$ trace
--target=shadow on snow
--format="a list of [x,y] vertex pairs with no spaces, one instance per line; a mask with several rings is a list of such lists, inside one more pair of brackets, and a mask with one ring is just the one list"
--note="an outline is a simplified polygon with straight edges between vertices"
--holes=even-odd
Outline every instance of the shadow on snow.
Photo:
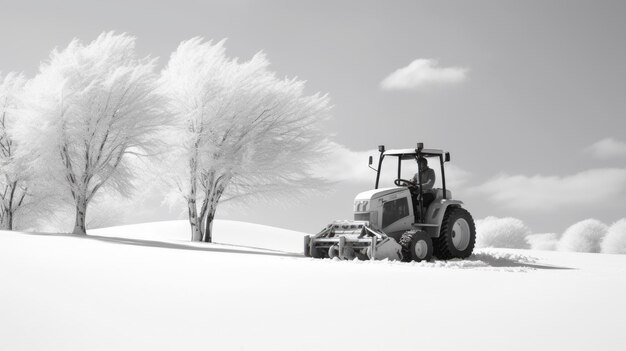
[[[129,238],[92,235],[78,236],[78,235],[59,233],[42,233],[26,232],[23,234],[33,235],[50,236],[69,237],[88,240],[95,240],[109,243],[136,246],[160,248],[180,250],[215,252],[223,253],[246,254],[285,257],[302,257],[302,255],[294,253],[275,250],[256,247],[215,243],[191,242],[188,244],[181,244],[169,242],[141,239],[133,239]],[[226,248],[213,246],[213,245],[228,246],[233,248]],[[245,249],[258,250],[262,251],[250,251]]]
[[[303,254],[249,246],[214,243],[193,243],[183,244],[153,240],[124,238],[94,235],[78,236],[72,234],[54,233],[35,233],[31,232],[23,234],[32,235],[49,236],[70,237],[79,239],[94,240],[115,244],[182,250],[240,254],[283,257],[304,258]],[[487,252],[476,252],[465,260],[456,259],[447,261],[433,260],[429,262],[412,262],[408,263],[398,262],[388,262],[390,263],[406,265],[414,265],[418,267],[470,269],[481,268],[507,268],[527,270],[545,269],[570,270],[575,268],[543,264],[539,263],[534,258],[520,254]],[[361,261],[365,264],[370,261]],[[329,261],[327,258],[322,261]]]

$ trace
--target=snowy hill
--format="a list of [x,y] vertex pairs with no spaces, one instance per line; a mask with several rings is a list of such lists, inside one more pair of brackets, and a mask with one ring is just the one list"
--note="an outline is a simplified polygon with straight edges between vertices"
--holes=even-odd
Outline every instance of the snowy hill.
[[[225,220],[216,220],[214,224],[214,246],[235,245],[248,249],[265,249],[273,251],[302,252],[303,248],[303,237],[304,233],[278,228],[256,224]],[[113,238],[118,237],[126,239],[149,240],[167,242],[193,246],[206,247],[204,243],[192,244],[188,221],[184,220],[174,221],[155,222],[135,225],[130,225],[99,229],[89,230],[90,235]]]
[[626,256],[518,250],[479,250],[467,261],[420,263],[315,260],[302,257],[302,233],[246,223],[218,220],[214,226],[216,244],[188,243],[189,232],[185,221],[172,221],[92,230],[87,238],[59,235],[0,232],[0,350],[412,350],[590,350],[623,350],[622,329],[626,322]]

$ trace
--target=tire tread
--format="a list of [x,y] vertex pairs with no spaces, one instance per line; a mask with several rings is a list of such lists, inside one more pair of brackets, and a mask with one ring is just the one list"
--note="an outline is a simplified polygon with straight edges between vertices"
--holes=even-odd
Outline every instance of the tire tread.
[[[467,258],[472,254],[476,239],[475,230],[475,224],[471,215],[468,211],[460,207],[453,207],[447,209],[442,221],[440,233],[439,237],[433,239],[433,243],[435,254],[439,259],[446,260],[457,258]],[[461,217],[467,220],[470,227],[470,241],[467,248],[463,251],[460,251],[454,248],[451,235],[451,228],[454,224],[455,219]]]

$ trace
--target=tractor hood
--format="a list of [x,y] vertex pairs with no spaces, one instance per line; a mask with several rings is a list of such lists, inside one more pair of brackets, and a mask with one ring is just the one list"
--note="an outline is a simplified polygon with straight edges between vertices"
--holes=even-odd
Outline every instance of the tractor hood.
[[355,201],[362,200],[371,200],[392,194],[407,191],[407,187],[394,187],[392,188],[387,188],[375,189],[359,193],[355,198]]

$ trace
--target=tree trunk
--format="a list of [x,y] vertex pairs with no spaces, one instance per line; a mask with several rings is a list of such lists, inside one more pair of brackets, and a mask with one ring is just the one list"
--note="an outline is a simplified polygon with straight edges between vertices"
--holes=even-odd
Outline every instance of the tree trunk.
[[6,222],[6,216],[7,218],[6,212],[4,208],[0,208],[0,229],[4,230],[8,230]]
[[207,201],[206,208],[206,219],[204,225],[204,233],[203,242],[212,242],[212,226],[219,201],[224,191],[226,182],[223,178],[218,178],[215,182],[218,184],[209,184],[212,186],[208,189],[214,189],[207,194],[205,201]]
[[186,197],[188,206],[188,215],[191,232],[191,242],[202,242],[202,235],[200,225],[200,221],[198,217],[197,206],[197,169],[198,147],[200,140],[198,135],[193,147],[193,153],[189,160],[189,170],[190,174],[189,183],[189,193]]
[[190,198],[188,201],[189,222],[191,227],[191,241],[198,242],[202,241],[202,234],[200,230],[195,199]]
[[75,226],[72,234],[81,235],[86,235],[86,226],[85,221],[86,217],[87,203],[86,196],[82,195],[78,195],[76,199],[76,213]]
[[198,217],[196,201],[197,191],[196,173],[195,165],[196,163],[195,158],[192,158],[190,162],[191,166],[191,171],[189,195],[187,196],[188,212],[188,216],[191,229],[191,242],[198,242],[202,241],[202,235],[200,225],[200,221]]
[[6,215],[6,229],[10,231],[13,230],[13,213],[10,208],[8,212]]
[[212,226],[215,214],[215,212],[216,206],[211,206],[207,211],[207,217],[205,221],[204,236],[204,242],[212,243]]
[[6,223],[5,225],[7,230],[13,230],[14,207],[14,203],[15,194],[17,186],[17,181],[15,181],[9,186],[11,190],[10,190],[9,194],[8,203],[8,207],[6,210],[6,214],[5,219]]

